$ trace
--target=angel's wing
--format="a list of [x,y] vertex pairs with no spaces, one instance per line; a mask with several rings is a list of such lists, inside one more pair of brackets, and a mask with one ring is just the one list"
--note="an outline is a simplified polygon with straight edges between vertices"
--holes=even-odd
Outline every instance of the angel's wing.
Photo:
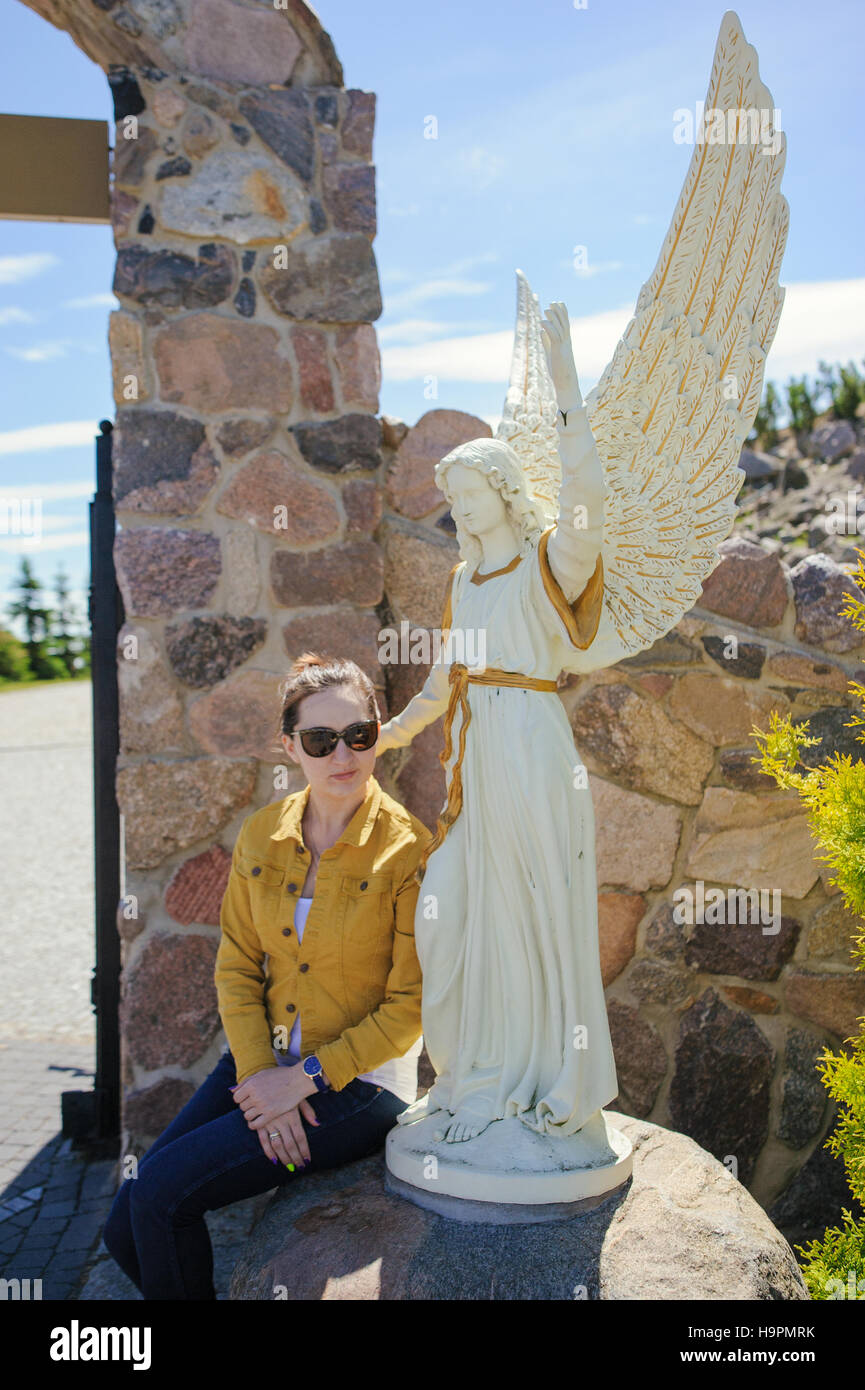
[[[654,271],[641,290],[634,315],[586,406],[608,486],[602,551],[605,581],[603,629],[608,662],[636,653],[670,630],[700,597],[702,584],[720,560],[717,546],[732,530],[736,496],[744,475],[737,465],[741,447],[758,410],[766,357],[775,333],[784,297],[777,280],[788,226],[788,207],[779,190],[785,155],[784,133],[776,129],[773,99],[760,80],[756,52],[746,42],[737,16],[729,11],[722,20],[704,112],[705,138],[696,142],[686,179]],[[514,434],[524,418],[536,450],[546,430],[545,357],[530,305],[525,311],[527,333],[538,333],[535,350],[520,346],[527,395],[521,418],[512,374],[503,436],[516,448]],[[540,472],[538,486],[557,487],[554,460],[552,478]]]
[[510,444],[521,460],[531,492],[540,504],[549,524],[555,520],[561,475],[556,426],[557,406],[555,392],[543,346],[541,331],[542,316],[537,295],[533,294],[523,272],[517,269],[517,315],[509,385],[501,419],[495,436]]

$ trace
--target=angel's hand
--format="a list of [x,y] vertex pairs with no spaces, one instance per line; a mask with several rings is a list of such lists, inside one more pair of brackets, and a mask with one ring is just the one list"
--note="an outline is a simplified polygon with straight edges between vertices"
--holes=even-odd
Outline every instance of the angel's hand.
[[564,302],[557,301],[549,305],[541,325],[542,338],[559,408],[566,411],[581,405],[582,400],[571,342],[568,312]]

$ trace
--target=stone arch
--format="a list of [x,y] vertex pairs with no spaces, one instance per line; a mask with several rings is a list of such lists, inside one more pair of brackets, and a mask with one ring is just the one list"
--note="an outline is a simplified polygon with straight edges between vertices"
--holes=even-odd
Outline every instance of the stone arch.
[[313,11],[301,0],[283,0],[266,6],[239,0],[98,0],[21,0],[27,7],[66,33],[91,60],[108,72],[113,65],[135,68],[176,78],[195,74],[224,83],[245,82],[251,85],[294,84],[299,86],[342,85],[343,73],[332,42]]

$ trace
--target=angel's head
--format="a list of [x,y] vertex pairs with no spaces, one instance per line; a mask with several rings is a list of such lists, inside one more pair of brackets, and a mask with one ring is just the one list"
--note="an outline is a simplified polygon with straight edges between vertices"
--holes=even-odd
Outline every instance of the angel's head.
[[505,523],[510,526],[522,555],[540,538],[546,524],[543,512],[529,491],[524,470],[519,458],[510,445],[500,439],[480,438],[459,445],[442,458],[435,468],[435,481],[450,505],[461,556],[471,569],[481,561],[483,552],[480,538]]

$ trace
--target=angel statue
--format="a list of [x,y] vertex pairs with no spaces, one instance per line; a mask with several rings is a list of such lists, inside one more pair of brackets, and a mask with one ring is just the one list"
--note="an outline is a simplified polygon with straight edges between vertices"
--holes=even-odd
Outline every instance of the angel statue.
[[778,279],[789,217],[781,190],[785,137],[764,119],[775,109],[735,13],[722,20],[706,103],[709,136],[696,142],[684,185],[654,271],[640,291],[633,317],[596,387],[582,400],[565,304],[552,302],[544,317],[524,275],[517,270],[517,321],[509,387],[497,436],[461,444],[436,464],[435,480],[451,506],[461,559],[451,572],[441,629],[484,633],[484,665],[468,667],[444,647],[422,689],[381,731],[380,750],[405,746],[429,723],[444,714],[447,799],[425,862],[414,924],[423,978],[422,1031],[437,1080],[426,1096],[399,1116],[407,1140],[415,1123],[435,1116],[431,1136],[447,1154],[455,1141],[467,1141],[466,1154],[502,1121],[517,1119],[538,1135],[564,1140],[593,1125],[618,1090],[600,970],[593,806],[585,772],[556,686],[560,672],[592,673],[642,651],[664,636],[698,600],[732,526],[742,474],[737,461],[759,405],[764,368],[784,300]]

